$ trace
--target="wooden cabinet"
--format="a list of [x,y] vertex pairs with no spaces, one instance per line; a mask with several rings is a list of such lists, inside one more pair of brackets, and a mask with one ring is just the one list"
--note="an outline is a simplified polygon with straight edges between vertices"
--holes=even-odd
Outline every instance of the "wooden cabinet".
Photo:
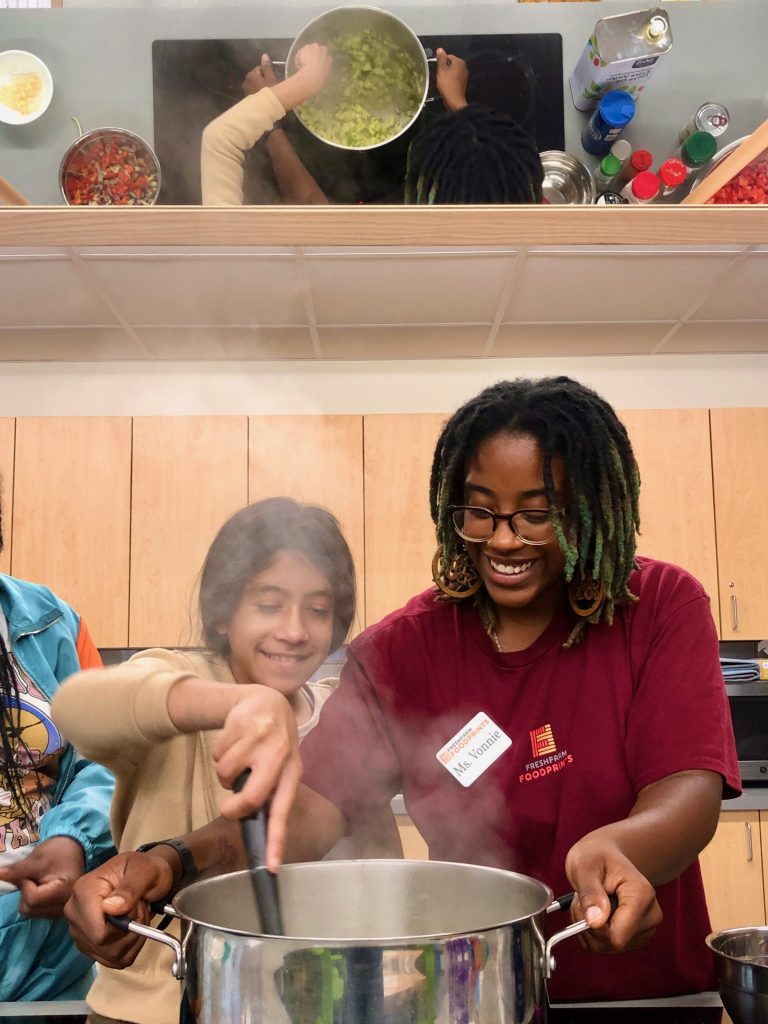
[[18,418],[16,428],[11,572],[16,576],[47,585],[83,615],[98,646],[124,646],[128,639],[128,596],[131,430],[130,418],[90,417]]
[[768,408],[711,409],[712,453],[722,629],[722,639],[760,639],[768,637],[768,572],[766,568],[766,536],[768,532],[768,475],[765,471],[765,453],[768,448]]
[[11,535],[13,504],[14,471],[15,420],[11,418],[0,418],[0,525],[2,537],[3,548],[0,552],[0,572],[9,573],[11,562]]
[[442,414],[395,414],[391,415],[369,415],[364,418],[364,452],[366,527],[365,538],[365,581],[367,624],[374,623],[429,586],[431,581],[431,562],[436,546],[434,527],[429,514],[429,479],[435,443],[447,416]]
[[338,518],[353,555],[357,571],[358,610],[352,633],[358,633],[365,621],[364,563],[363,432],[363,417],[351,415],[308,415],[304,416],[254,416],[249,419],[249,502],[267,497],[285,495],[300,501],[318,504],[330,510]]
[[141,417],[134,420],[133,485],[131,519],[130,646],[169,646],[199,644],[196,584],[208,546],[227,517],[247,502],[247,417]]
[[764,876],[764,865],[768,868],[768,811],[728,811],[721,814],[716,834],[710,844],[700,855],[700,861],[709,911],[713,930],[754,925],[764,925],[766,921],[766,900]]
[[710,596],[714,621],[719,624],[717,564],[710,441],[709,415],[706,409],[624,410],[619,414],[627,429],[641,473],[640,511],[641,531],[638,540],[638,553],[683,566],[700,581]]

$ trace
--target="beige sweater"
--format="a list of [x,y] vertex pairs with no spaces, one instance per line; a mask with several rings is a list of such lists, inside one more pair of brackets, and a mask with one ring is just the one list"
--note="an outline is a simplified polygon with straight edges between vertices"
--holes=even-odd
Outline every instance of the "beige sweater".
[[[139,653],[122,665],[79,673],[70,678],[59,690],[53,703],[53,716],[57,726],[84,756],[107,766],[117,777],[111,813],[113,836],[120,851],[131,850],[145,843],[179,835],[204,826],[217,817],[219,803],[225,792],[218,782],[209,749],[217,732],[179,733],[167,714],[167,696],[172,685],[189,675],[230,683],[235,681],[224,660],[200,653],[154,649]],[[87,998],[90,1007],[101,1015],[141,1024],[178,1024],[180,987],[171,974],[172,951],[156,942],[147,942],[132,967],[119,971],[101,967]],[[316,724],[322,703],[332,691],[329,685],[319,683],[303,688],[311,709],[309,720],[298,729],[301,738]]]
[[265,132],[269,131],[278,120],[285,116],[286,111],[270,88],[265,88],[256,93],[248,96],[208,124],[203,132],[201,147],[201,188],[203,205],[218,205],[239,206],[243,205],[243,166],[245,155]]

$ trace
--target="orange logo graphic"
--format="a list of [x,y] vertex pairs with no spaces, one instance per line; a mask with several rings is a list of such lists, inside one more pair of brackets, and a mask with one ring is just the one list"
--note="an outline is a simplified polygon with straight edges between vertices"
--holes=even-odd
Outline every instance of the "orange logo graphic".
[[551,725],[547,724],[531,731],[530,732],[531,745],[534,758],[540,757],[547,754],[556,752],[556,746]]

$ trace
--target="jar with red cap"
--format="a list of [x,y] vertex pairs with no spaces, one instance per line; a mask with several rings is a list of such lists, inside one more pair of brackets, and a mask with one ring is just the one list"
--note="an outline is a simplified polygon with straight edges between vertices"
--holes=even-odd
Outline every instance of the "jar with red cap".
[[658,196],[661,183],[659,177],[651,171],[641,171],[629,182],[625,185],[620,194],[631,203],[647,203],[652,201]]
[[687,174],[687,169],[684,163],[680,160],[676,158],[670,158],[663,163],[659,169],[659,177],[661,181],[663,196],[671,195],[686,180]]
[[631,155],[624,167],[620,175],[619,180],[625,182],[632,180],[638,173],[649,171],[653,162],[653,156],[647,149],[637,149]]

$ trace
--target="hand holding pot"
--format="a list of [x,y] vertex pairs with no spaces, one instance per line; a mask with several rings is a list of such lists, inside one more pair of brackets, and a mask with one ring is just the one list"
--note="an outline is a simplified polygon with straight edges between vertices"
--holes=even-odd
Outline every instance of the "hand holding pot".
[[467,64],[463,59],[452,54],[447,54],[443,48],[436,49],[437,64],[436,86],[447,111],[455,111],[467,106],[466,92],[469,74]]
[[307,98],[314,96],[322,90],[326,83],[329,75],[332,63],[332,58],[326,46],[316,43],[309,43],[301,48],[296,55],[296,63],[298,70],[296,74],[310,91]]
[[[654,888],[615,844],[601,834],[586,836],[572,847],[566,859],[566,874],[576,893],[571,909],[574,920],[586,919],[591,929],[579,937],[585,950],[604,954],[621,952],[641,947],[649,941],[662,919],[662,912],[657,901]],[[618,899],[618,907],[612,915],[608,896],[615,893]]]
[[163,897],[172,887],[174,880],[170,863],[159,854],[131,852],[117,855],[79,879],[64,909],[73,939],[82,953],[106,966],[121,969],[133,964],[146,939],[134,933],[121,931],[106,920],[106,914],[128,916],[146,925],[151,920],[150,903]]

